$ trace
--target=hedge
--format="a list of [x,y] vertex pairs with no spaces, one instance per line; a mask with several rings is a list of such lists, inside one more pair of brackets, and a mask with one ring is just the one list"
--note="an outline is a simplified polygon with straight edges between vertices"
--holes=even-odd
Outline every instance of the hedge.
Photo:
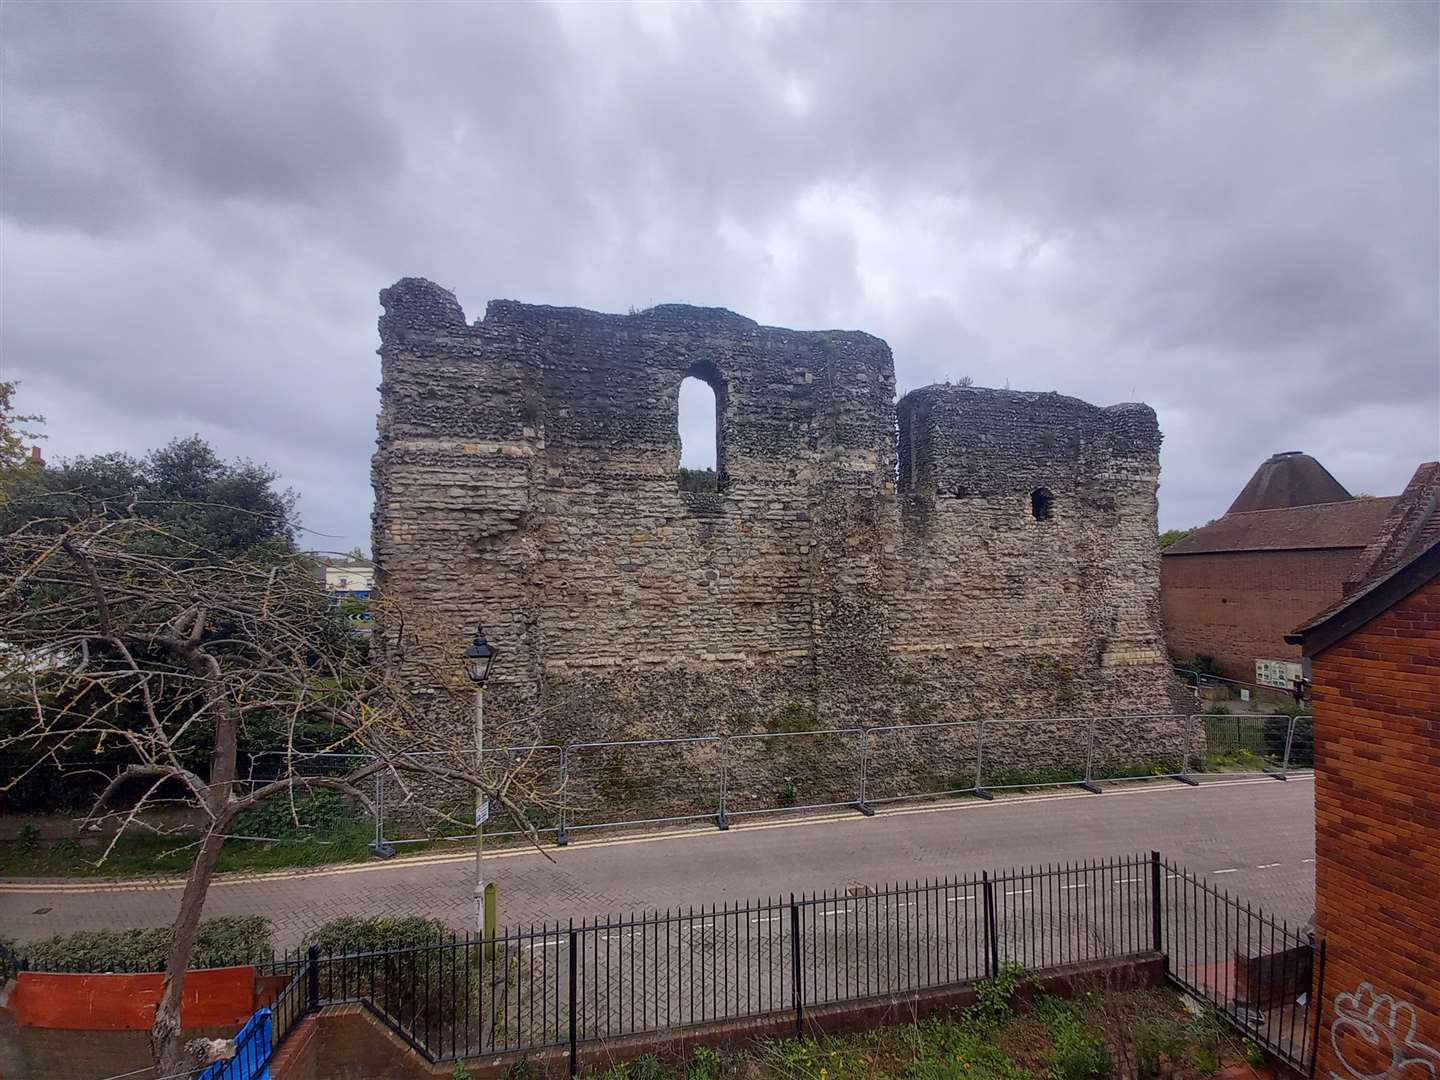
[[323,923],[305,936],[305,944],[317,946],[322,954],[377,951],[411,945],[436,943],[450,939],[452,933],[440,920],[418,916],[404,917],[344,916]]
[[[45,971],[144,972],[163,971],[170,938],[169,927],[120,930],[78,931],[33,942],[22,951],[31,969]],[[272,959],[272,941],[269,920],[259,916],[232,916],[204,920],[199,925],[190,965],[192,969],[252,964]]]

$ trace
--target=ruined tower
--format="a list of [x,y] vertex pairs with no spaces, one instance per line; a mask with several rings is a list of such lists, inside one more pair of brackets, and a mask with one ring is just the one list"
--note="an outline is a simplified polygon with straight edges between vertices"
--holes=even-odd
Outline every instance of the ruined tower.
[[[381,292],[382,387],[375,483],[374,550],[380,587],[431,606],[452,620],[460,643],[480,619],[504,656],[492,685],[500,709],[561,703],[546,720],[550,741],[773,728],[780,714],[827,727],[1011,716],[1115,715],[1170,712],[1169,673],[1159,626],[1156,494],[1160,438],[1153,410],[1138,403],[1101,408],[1059,395],[931,385],[895,401],[891,350],[867,333],[767,328],[727,311],[666,304],[628,317],[497,300],[471,325],[449,291],[413,277]],[[719,491],[679,490],[678,391],[686,376],[699,376],[716,391]]]

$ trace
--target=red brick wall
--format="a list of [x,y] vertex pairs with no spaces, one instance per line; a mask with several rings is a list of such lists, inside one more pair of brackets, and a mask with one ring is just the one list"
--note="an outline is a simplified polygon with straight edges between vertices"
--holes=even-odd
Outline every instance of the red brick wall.
[[1358,548],[1299,551],[1247,552],[1163,556],[1161,562],[1161,601],[1166,641],[1171,654],[1187,662],[1202,653],[1215,657],[1224,677],[1253,682],[1256,658],[1300,660],[1300,647],[1286,644],[1283,636],[1341,598],[1341,585],[1359,555]]
[[[1440,580],[1435,580],[1314,658],[1317,925],[1327,938],[1324,1016],[1317,1076],[1440,1076]],[[1432,1071],[1398,1065],[1407,1057],[1428,1063]]]
[[314,1014],[303,1018],[290,1030],[283,1044],[273,1057],[269,1066],[271,1080],[316,1080],[319,1027],[318,1019]]

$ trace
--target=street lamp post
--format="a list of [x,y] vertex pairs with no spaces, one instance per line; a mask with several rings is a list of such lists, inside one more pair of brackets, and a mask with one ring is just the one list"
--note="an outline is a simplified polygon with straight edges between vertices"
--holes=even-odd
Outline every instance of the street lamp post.
[[490,669],[498,651],[486,641],[482,625],[477,625],[476,636],[464,654],[469,676],[475,685],[475,768],[477,784],[475,790],[475,888],[474,893],[475,923],[477,932],[483,940],[491,928],[487,927],[483,867],[483,852],[485,824],[489,811],[489,803],[480,780],[483,774],[483,722],[484,688]]

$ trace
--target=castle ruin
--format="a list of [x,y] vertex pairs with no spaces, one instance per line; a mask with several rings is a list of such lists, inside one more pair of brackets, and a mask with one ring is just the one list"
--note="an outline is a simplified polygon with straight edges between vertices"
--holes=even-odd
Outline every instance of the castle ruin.
[[[449,290],[410,277],[381,292],[381,408],[374,466],[374,551],[379,587],[434,608],[452,623],[458,650],[480,620],[502,654],[490,687],[499,711],[573,702],[548,714],[542,735],[551,742],[776,729],[777,716],[800,717],[820,726],[909,724],[990,717],[1116,716],[1171,713],[1170,678],[1160,625],[1156,501],[1160,436],[1154,411],[1137,403],[1100,408],[1062,395],[932,384],[896,400],[893,361],[887,343],[866,333],[768,328],[728,311],[669,304],[627,316],[495,300],[472,325]],[[719,491],[679,490],[678,391],[687,375],[701,378],[716,391]],[[1110,737],[1133,747],[1144,730],[1120,724]]]

